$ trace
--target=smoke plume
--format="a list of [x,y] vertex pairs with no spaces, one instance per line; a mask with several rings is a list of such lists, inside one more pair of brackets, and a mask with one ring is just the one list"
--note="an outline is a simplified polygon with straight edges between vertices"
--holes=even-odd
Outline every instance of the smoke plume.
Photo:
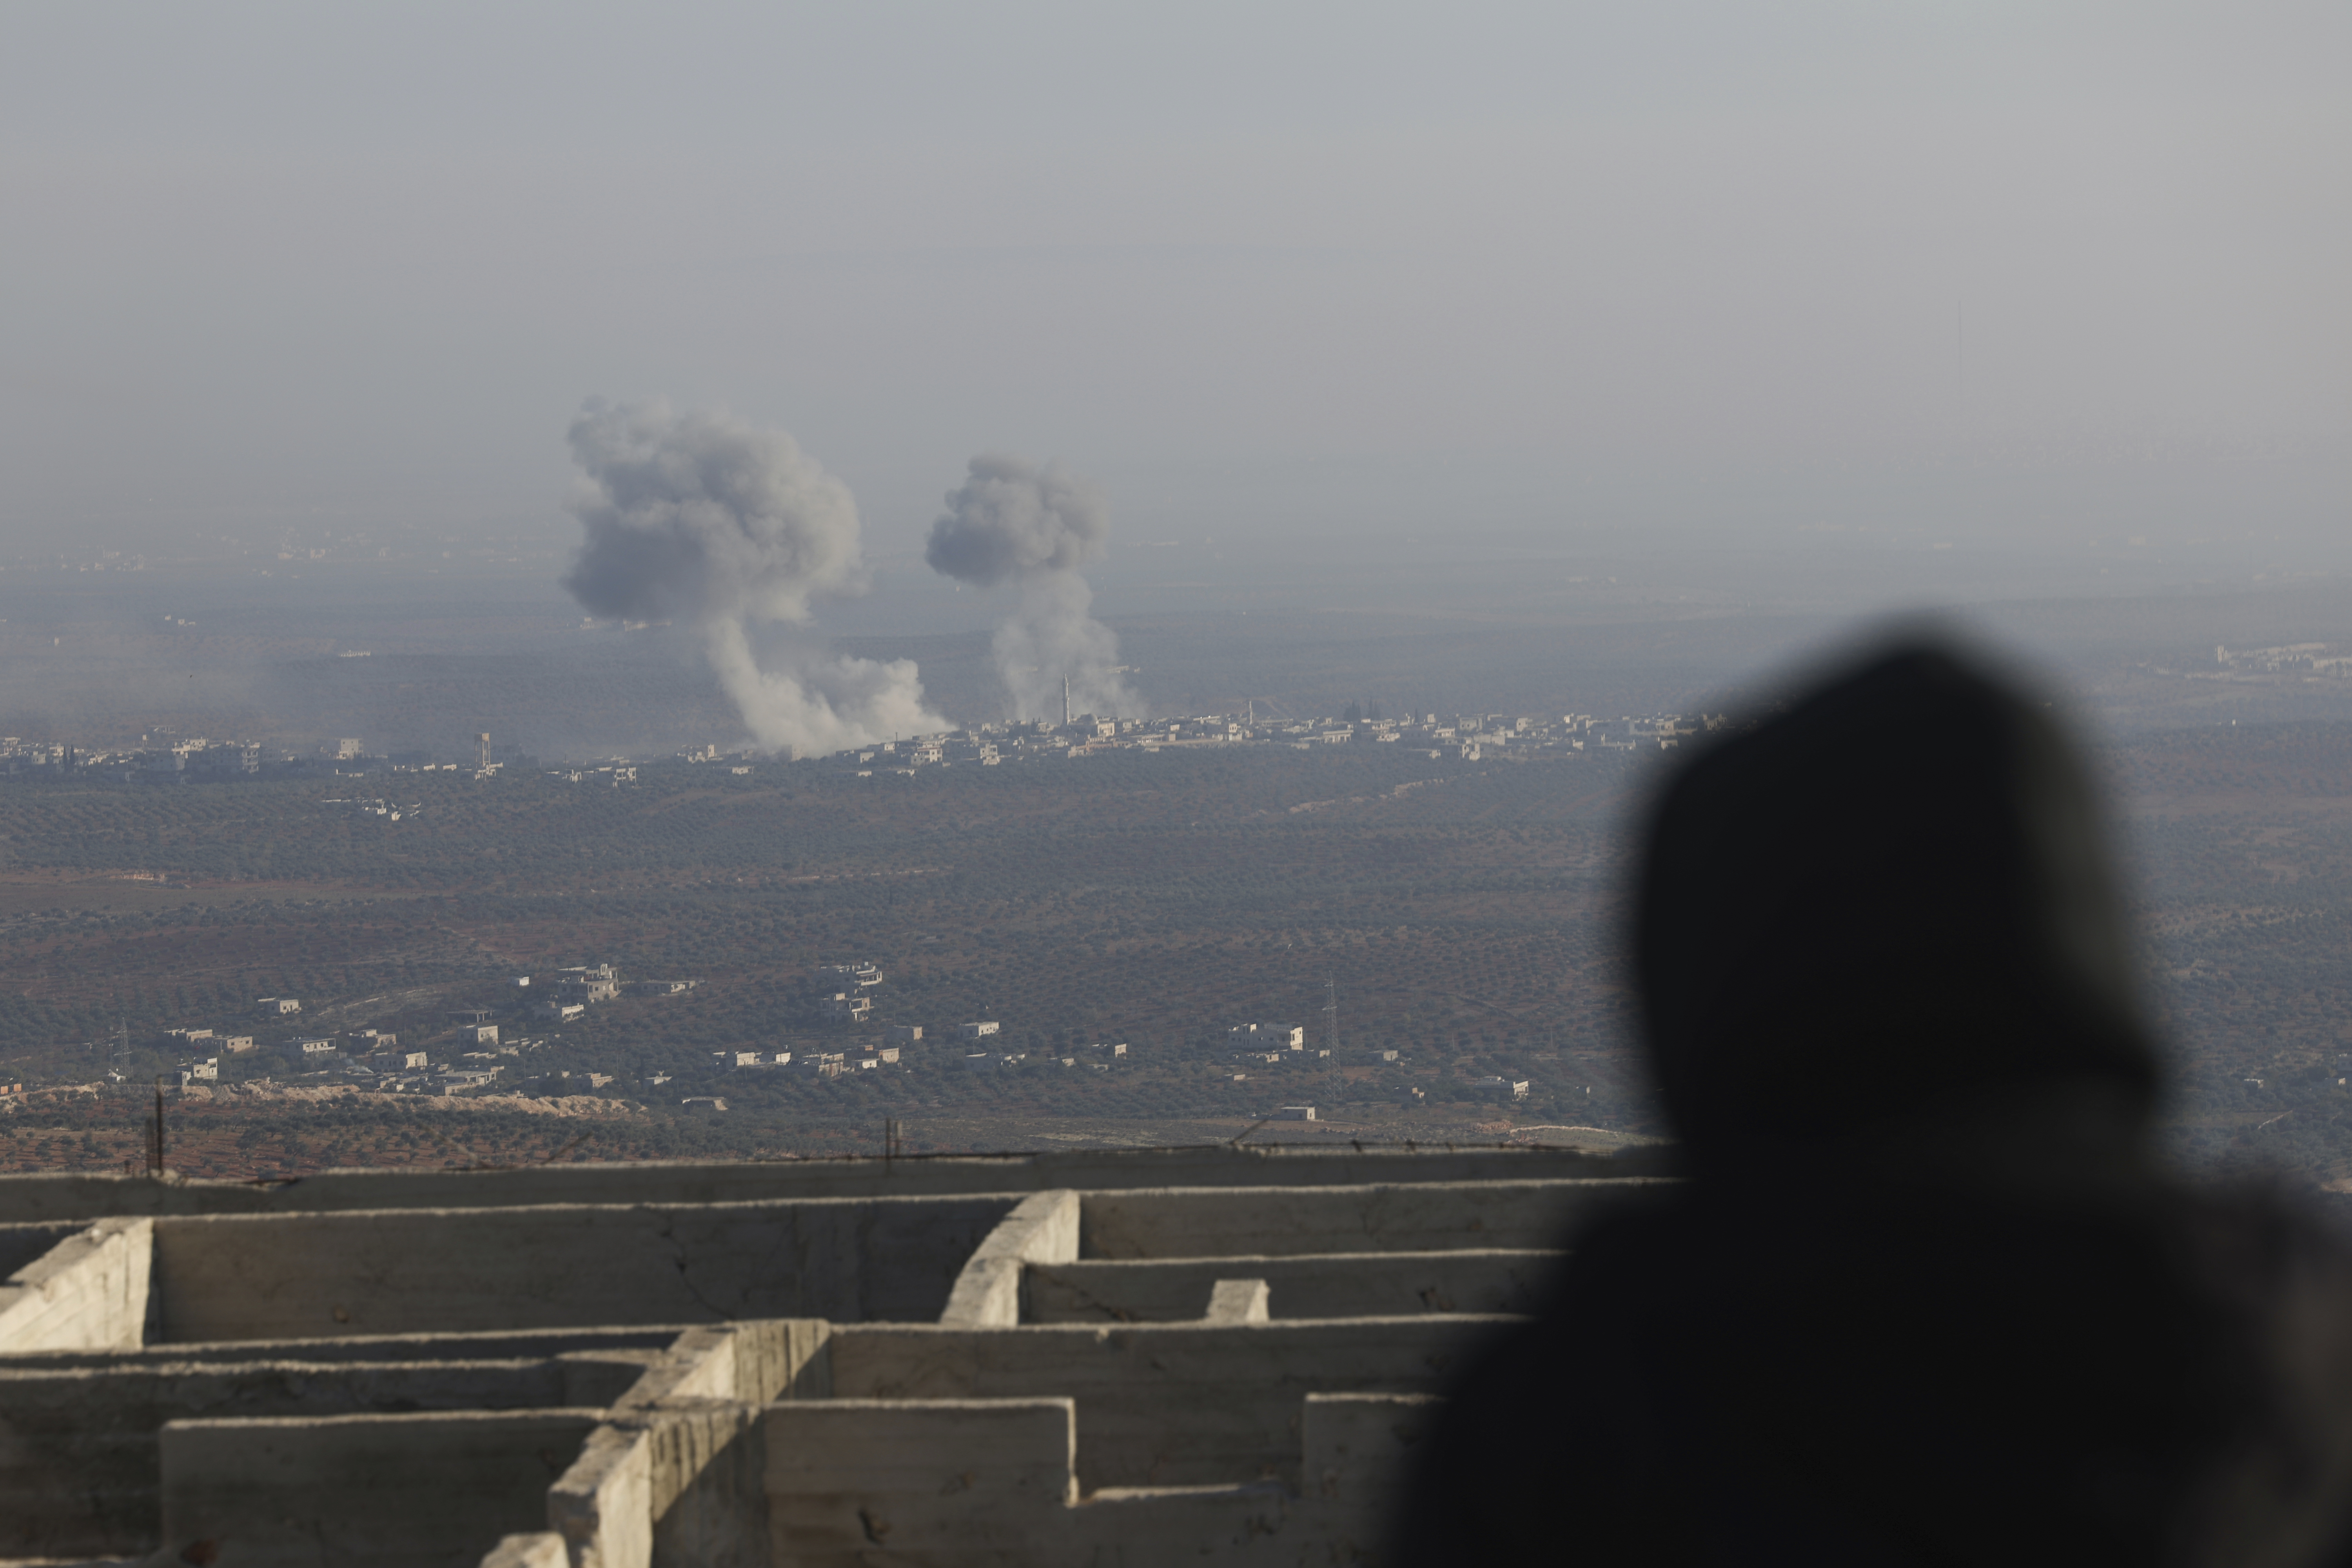
[[1102,499],[1090,484],[1055,465],[1036,466],[1009,456],[985,454],[970,460],[966,483],[946,497],[948,511],[933,523],[925,558],[934,570],[976,586],[1012,585],[1017,594],[1013,612],[993,637],[993,658],[1021,717],[1059,716],[1065,678],[1073,710],[1140,717],[1144,704],[1114,671],[1118,643],[1113,633],[1088,615],[1093,593],[1078,569],[1106,555],[1109,522]]
[[569,442],[583,478],[571,507],[583,527],[583,542],[564,584],[587,611],[600,616],[686,621],[701,632],[710,666],[759,746],[801,756],[949,726],[926,708],[913,662],[803,658],[763,669],[751,645],[754,626],[808,621],[813,599],[863,592],[857,512],[850,491],[782,432],[759,429],[720,414],[674,413],[664,404],[614,406],[591,401],[571,426]]

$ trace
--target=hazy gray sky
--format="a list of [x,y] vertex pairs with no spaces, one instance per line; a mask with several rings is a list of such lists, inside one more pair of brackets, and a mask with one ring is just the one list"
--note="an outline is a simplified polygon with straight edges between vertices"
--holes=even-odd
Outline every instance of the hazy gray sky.
[[[159,540],[315,517],[568,529],[566,429],[583,397],[664,398],[785,428],[857,494],[870,554],[913,552],[976,450],[1066,459],[1104,484],[1122,541],[1232,529],[1518,529],[1628,521],[1780,529],[1846,507],[1969,528],[2059,531],[2145,494],[2164,525],[2342,529],[2352,400],[2352,7],[2332,4],[1433,4],[537,5],[11,4],[0,12],[0,526],[14,541]],[[2000,496],[1936,485],[1954,470],[2025,476]],[[2177,463],[2248,476],[2214,492],[2171,482]]]

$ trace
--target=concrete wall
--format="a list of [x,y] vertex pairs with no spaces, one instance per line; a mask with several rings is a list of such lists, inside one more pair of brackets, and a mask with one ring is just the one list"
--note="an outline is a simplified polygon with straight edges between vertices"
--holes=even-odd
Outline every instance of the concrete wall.
[[[509,1568],[626,1568],[891,1560],[947,1563],[1367,1562],[1379,1552],[1379,1503],[1434,1390],[1556,1267],[1558,1237],[1584,1213],[1644,1184],[1591,1178],[1606,1163],[1490,1152],[1441,1156],[1214,1150],[964,1161],[583,1168],[497,1173],[360,1173],[270,1190],[122,1180],[100,1196],[265,1205],[258,1212],[112,1219],[85,1234],[0,1226],[0,1255],[37,1252],[0,1302],[46,1351],[0,1356],[0,1516],[33,1521],[16,1552],[55,1556],[161,1547],[158,1560],[497,1562]],[[563,1193],[639,1194],[667,1184],[761,1201],[483,1204]],[[776,1197],[892,1184],[890,1194]],[[1227,1311],[1205,1317],[1221,1281]]]
[[[1215,1449],[1222,1462],[1307,1475],[1316,1488],[1307,1502],[1289,1498],[1279,1479],[1226,1486],[1113,1487],[1079,1495],[1085,1444],[1079,1411],[1124,1415],[1101,1384],[1129,1383],[1135,1364],[1193,1387],[1194,1396],[1230,1414],[1236,1382],[1265,1383],[1269,1354],[1301,1377],[1332,1379],[1334,1369],[1292,1346],[1224,1339],[1222,1355],[1166,1337],[1137,1348],[1129,1364],[1074,1369],[1069,1349],[1097,1335],[1023,1336],[1019,1331],[929,1331],[910,1355],[893,1356],[873,1331],[800,1322],[736,1324],[690,1331],[657,1358],[548,1491],[548,1531],[504,1538],[486,1561],[495,1568],[552,1563],[558,1547],[571,1568],[749,1568],[773,1562],[1192,1562],[1206,1553],[1254,1562],[1299,1562],[1323,1550],[1349,1464],[1348,1445],[1332,1445],[1295,1387],[1275,1393],[1255,1415],[1267,1456],[1234,1455],[1230,1430],[1191,1435],[1194,1447]],[[1089,1383],[1088,1397],[837,1400],[826,1376],[843,1334],[865,1335],[846,1362],[853,1368],[940,1375]],[[1348,1363],[1338,1376],[1398,1375],[1397,1352],[1425,1365],[1446,1350],[1414,1330],[1363,1337],[1325,1323],[1321,1349]],[[1008,1337],[1028,1340],[1020,1365],[942,1365]],[[799,1398],[771,1409],[727,1395],[778,1385]],[[1360,1448],[1402,1426],[1366,1416],[1355,1439]],[[1360,1561],[1371,1550],[1372,1531],[1350,1527],[1340,1534]],[[1282,1552],[1266,1555],[1263,1539],[1288,1519]],[[1359,1402],[1364,1411],[1391,1410],[1407,1400]]]
[[[821,1341],[822,1324],[696,1330],[666,1354],[671,1375],[649,1374],[591,1436],[548,1496],[549,1532],[502,1539],[483,1568],[753,1568],[765,1564],[1118,1563],[1138,1568],[1211,1561],[1284,1566],[1377,1563],[1401,1467],[1425,1428],[1434,1403],[1427,1394],[1284,1390],[1255,1417],[1274,1461],[1247,1481],[1084,1486],[1092,1415],[1118,1414],[1104,1394],[891,1399],[835,1398],[804,1373],[839,1348],[852,1372],[887,1352],[894,1329],[844,1329]],[[1162,1335],[1138,1348],[1140,1362],[1185,1382],[1211,1384],[1207,1397],[1229,1408],[1235,1377],[1264,1377],[1266,1353],[1309,1376],[1331,1373],[1291,1347],[1225,1335],[1220,1355]],[[1071,1365],[1069,1335],[936,1330],[919,1333],[918,1358],[933,1363],[974,1342],[1027,1341],[1030,1375],[1098,1383],[1098,1372]],[[769,1407],[685,1392],[725,1386],[724,1366],[785,1365],[804,1358],[793,1383],[808,1396]],[[1424,1364],[1447,1359],[1446,1346],[1410,1333],[1386,1336],[1381,1353],[1414,1352]],[[1351,1376],[1373,1372],[1360,1342],[1339,1347]],[[768,1336],[784,1354],[761,1354],[748,1341]],[[1196,1436],[1230,1451],[1230,1432]],[[1266,1457],[1227,1453],[1228,1465]]]
[[1294,1413],[1310,1485],[1303,1497],[1270,1482],[1192,1488],[1108,1488],[1080,1494],[1073,1464],[1084,1443],[1085,1414],[1072,1400],[1053,1398],[908,1402],[845,1401],[774,1407],[765,1413],[770,1563],[804,1568],[861,1568],[883,1561],[940,1568],[1002,1568],[1039,1563],[1117,1564],[1121,1568],[1192,1568],[1204,1563],[1282,1568],[1381,1563],[1388,1501],[1434,1404],[1412,1395],[1309,1395]]
[[[768,1562],[767,1503],[762,1480],[766,1464],[764,1432],[757,1405],[711,1403],[691,1409],[673,1408],[645,1426],[645,1442],[652,1519],[646,1565],[653,1568],[760,1568]],[[593,1560],[599,1568],[625,1568],[614,1557],[601,1553]]]
[[645,1353],[608,1351],[549,1359],[382,1364],[360,1363],[138,1363],[123,1368],[0,1369],[0,1557],[134,1554],[151,1550],[160,1538],[159,1432],[170,1421],[407,1411],[604,1406],[622,1397],[646,1371]]
[[1028,1264],[1066,1264],[1078,1257],[1081,1204],[1076,1192],[1060,1189],[1026,1197],[1000,1223],[966,1262],[940,1320],[943,1323],[970,1328],[1011,1326],[1020,1321],[1024,1270]]
[[1433,1394],[1483,1338],[1517,1319],[1429,1315],[1412,1318],[1280,1322],[1249,1325],[1150,1324],[1108,1329],[1054,1325],[971,1331],[937,1326],[836,1325],[829,1343],[833,1391],[837,1398],[905,1400],[1072,1397],[1078,1413],[1078,1472],[1088,1491],[1103,1487],[1231,1484],[1278,1479],[1296,1489],[1300,1479],[1299,1402],[1309,1393]]
[[347,1214],[226,1216],[154,1222],[161,1337],[174,1342],[647,1323],[691,1323],[756,1318],[820,1317],[836,1321],[936,1321],[962,1265],[1015,1199],[977,1198],[821,1200],[788,1205],[556,1206],[513,1210],[403,1210]]
[[695,1204],[806,1199],[1177,1186],[1346,1184],[1475,1180],[1508,1173],[1532,1180],[1644,1173],[1657,1156],[1606,1156],[1573,1151],[1505,1149],[1371,1150],[1216,1145],[1187,1149],[1080,1151],[1000,1155],[777,1162],[581,1163],[489,1172],[410,1169],[341,1171],[268,1184],[85,1173],[0,1174],[0,1225],[125,1215],[178,1215],[630,1203]]
[[115,1218],[100,1221],[58,1241],[43,1255],[16,1270],[0,1288],[0,1353],[60,1350],[136,1349],[149,1337],[152,1305],[150,1284],[154,1222],[142,1219]]
[[780,1406],[767,1413],[765,1426],[771,1563],[847,1568],[877,1561],[1025,1565],[1063,1561],[1057,1528],[1076,1500],[1073,1405],[1066,1397],[1003,1400],[940,1400],[914,1405],[844,1401]]
[[1384,1556],[1400,1495],[1444,1405],[1433,1394],[1309,1394],[1302,1404],[1303,1497],[1325,1510],[1317,1522],[1328,1562],[1374,1562]]
[[481,1561],[481,1568],[571,1568],[565,1540],[559,1533],[549,1531],[531,1531],[507,1536]]
[[547,1492],[599,1423],[593,1411],[355,1415],[318,1418],[173,1422],[162,1429],[163,1553],[169,1559],[227,1568],[317,1568],[320,1564],[399,1564],[403,1568],[472,1568],[507,1535],[543,1530]]
[[760,1407],[774,1398],[820,1397],[829,1394],[828,1323],[795,1319],[692,1329],[657,1356],[584,1445],[579,1457],[548,1491],[547,1517],[574,1568],[652,1568],[655,1563],[753,1565],[765,1563],[767,1533]]
[[1636,1180],[1507,1181],[1312,1187],[1184,1188],[1087,1193],[1083,1206],[1081,1257],[1088,1258],[1160,1258],[1500,1248],[1545,1249],[1559,1247],[1577,1221],[1600,1205],[1622,1201],[1652,1184]]
[[444,1360],[505,1360],[550,1358],[569,1352],[667,1349],[688,1326],[682,1324],[502,1331],[472,1333],[373,1335],[161,1344],[123,1352],[56,1352],[0,1357],[0,1368],[52,1371],[86,1367],[129,1369],[199,1361],[213,1363],[274,1361],[403,1363]]
[[52,1250],[57,1245],[87,1227],[86,1220],[58,1220],[43,1223],[0,1225],[0,1280],[5,1280]]
[[1042,1323],[1095,1323],[1187,1321],[1203,1317],[1213,1285],[1220,1279],[1262,1279],[1270,1286],[1269,1311],[1277,1320],[1409,1315],[1422,1312],[1530,1313],[1566,1254],[1556,1251],[1467,1249],[1441,1251],[1142,1260],[1082,1260],[1025,1267],[1021,1321]]

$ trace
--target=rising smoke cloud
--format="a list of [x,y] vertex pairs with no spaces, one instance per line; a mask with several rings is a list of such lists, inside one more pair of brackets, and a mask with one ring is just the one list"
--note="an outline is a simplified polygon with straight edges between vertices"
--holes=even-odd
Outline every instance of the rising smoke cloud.
[[572,425],[568,441],[583,478],[571,505],[584,538],[564,584],[584,609],[601,616],[686,621],[700,631],[711,668],[759,746],[800,756],[949,727],[924,705],[917,668],[911,661],[800,658],[777,668],[763,668],[751,646],[754,626],[807,622],[814,600],[864,591],[856,507],[849,490],[781,431],[763,430],[720,414],[672,412],[666,405],[610,405],[592,400]]
[[1017,593],[1013,611],[993,637],[994,661],[1020,717],[1058,716],[1066,677],[1073,710],[1140,717],[1145,706],[1115,672],[1116,636],[1089,614],[1092,592],[1079,569],[1107,554],[1109,520],[1102,498],[1089,483],[1054,464],[1039,466],[1003,454],[971,458],[965,483],[946,497],[948,511],[934,521],[925,556],[934,571],[978,586],[1013,585]]

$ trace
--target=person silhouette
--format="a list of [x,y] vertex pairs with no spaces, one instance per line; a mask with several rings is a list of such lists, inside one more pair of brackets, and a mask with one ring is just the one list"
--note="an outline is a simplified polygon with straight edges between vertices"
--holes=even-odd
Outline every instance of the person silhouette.
[[1389,1557],[1412,1565],[1568,1560],[1602,1564],[2300,1564],[2352,1561],[2352,1254],[2317,1220],[2265,1189],[2201,1190],[2167,1173],[2149,1147],[2158,1062],[2137,999],[2132,942],[2088,776],[2044,706],[1951,645],[1915,636],[1845,663],[1771,715],[1697,752],[1652,801],[1630,925],[1647,1055],[1678,1143],[1682,1173],[1577,1234],[1544,1310],[1475,1358],[1423,1446]]

